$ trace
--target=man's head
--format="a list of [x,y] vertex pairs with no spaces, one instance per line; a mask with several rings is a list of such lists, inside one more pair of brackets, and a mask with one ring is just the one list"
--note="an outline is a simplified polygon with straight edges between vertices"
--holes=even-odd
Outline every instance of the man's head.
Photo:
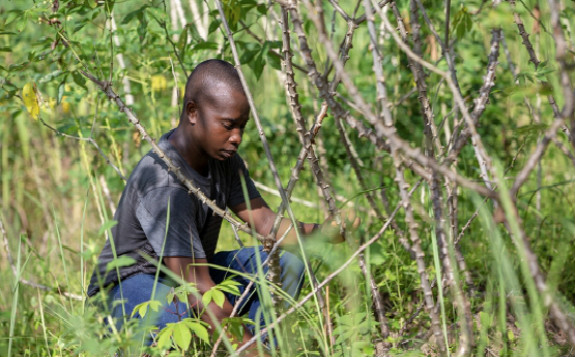
[[222,94],[217,92],[224,85],[230,89],[243,94],[244,93],[240,78],[234,66],[226,61],[214,59],[210,59],[198,64],[192,72],[188,79],[185,92],[183,114],[185,113],[187,104],[192,101],[199,105],[214,103],[214,97]]
[[234,66],[227,62],[219,60],[207,60],[196,67],[188,79],[184,100],[184,106],[180,120],[180,126],[184,126],[189,136],[199,148],[201,153],[220,160],[227,158],[233,155],[241,142],[244,128],[249,118],[249,105],[238,74]]

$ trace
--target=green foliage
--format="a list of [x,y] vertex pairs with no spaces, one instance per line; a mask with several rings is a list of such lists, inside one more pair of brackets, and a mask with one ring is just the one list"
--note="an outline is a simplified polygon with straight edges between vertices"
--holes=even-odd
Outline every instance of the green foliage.
[[[133,97],[130,107],[155,140],[178,123],[186,77],[198,62],[211,57],[234,61],[218,12],[212,3],[197,2],[199,13],[193,14],[187,2],[182,1],[185,23],[172,16],[172,1],[26,1],[3,2],[0,6],[0,213],[17,273],[4,260],[0,275],[7,283],[0,290],[0,324],[7,337],[0,340],[0,356],[113,355],[118,349],[137,355],[171,349],[173,353],[202,355],[212,349],[207,325],[197,318],[187,318],[156,333],[157,348],[142,348],[141,335],[150,332],[131,321],[120,330],[110,332],[101,313],[92,306],[57,293],[65,290],[82,296],[104,238],[115,223],[112,213],[124,186],[124,180],[140,158],[149,148],[115,105],[82,72],[87,72],[110,84],[124,102]],[[574,170],[571,160],[552,142],[540,163],[516,197],[518,219],[506,222],[515,228],[508,230],[493,219],[494,207],[460,186],[457,190],[458,210],[444,229],[467,227],[458,245],[474,285],[461,284],[469,297],[474,324],[472,355],[531,356],[560,356],[570,352],[551,327],[542,297],[535,289],[517,238],[517,225],[526,232],[551,291],[566,311],[573,315],[575,277],[573,207]],[[452,4],[449,33],[459,86],[470,111],[485,78],[492,29],[502,28],[507,47],[500,46],[495,83],[477,129],[488,154],[502,165],[497,182],[510,186],[552,122],[554,114],[546,98],[553,95],[560,109],[564,104],[548,5],[531,1],[503,2],[495,7],[478,0]],[[363,183],[354,171],[330,110],[326,116],[314,146],[331,187],[342,198],[338,205],[352,206],[362,218],[362,226],[351,234],[350,245],[327,246],[317,234],[301,249],[319,282],[345,263],[361,243],[374,236],[384,224],[374,214],[366,195],[374,194],[376,209],[386,216],[400,201],[393,158],[349,126],[345,127],[360,164]],[[284,186],[302,146],[285,95],[281,66],[282,48],[278,3],[228,0],[222,2],[250,88]],[[278,356],[372,356],[383,338],[374,313],[371,288],[356,259],[323,289],[326,306],[313,297],[273,332],[278,340]],[[396,215],[397,231],[388,230],[362,254],[384,304],[392,356],[426,356],[438,354],[425,334],[430,328],[429,312],[421,311],[423,295],[416,261],[399,240],[400,233],[410,240],[403,208]],[[384,83],[397,134],[414,148],[422,149],[425,141],[424,118],[407,56],[383,30],[380,39]],[[345,67],[363,99],[375,112],[380,110],[366,22],[359,23]],[[426,70],[426,83],[440,143],[449,148],[449,138],[463,122],[460,111],[454,108],[453,95],[441,77]],[[441,277],[429,187],[423,183],[411,199],[428,275]],[[292,49],[300,103],[308,128],[323,105],[302,56],[296,34],[292,30]],[[307,201],[307,205],[291,202],[297,218],[309,222],[323,221],[322,199],[307,162],[292,196]],[[255,181],[275,188],[272,172],[263,157],[258,130],[250,123],[240,150]],[[298,7],[317,69],[332,81],[336,73],[325,46],[317,37],[318,29],[303,4]],[[437,283],[432,290],[436,299],[443,292],[441,315],[450,347],[458,346],[460,316],[449,288]],[[329,1],[323,1],[324,23],[336,51],[343,42],[348,25]],[[436,39],[422,18],[422,58],[447,72],[448,66]],[[452,169],[471,180],[481,181],[474,148],[467,144]],[[567,62],[572,63],[575,7],[561,0],[560,22],[569,46]],[[223,306],[225,293],[239,295],[237,283],[229,279],[201,296],[202,303]],[[364,126],[374,129],[354,104],[351,90],[339,83],[335,100]],[[513,11],[521,15],[541,63],[533,67],[514,22]],[[443,40],[446,20],[442,1],[423,1],[431,22]],[[241,316],[223,319],[221,327],[240,341],[249,319]],[[182,284],[166,296],[168,303],[199,294],[195,284]],[[128,313],[144,317],[160,308],[164,298],[156,297]],[[233,229],[224,224],[218,249],[236,249]],[[405,24],[411,24],[410,2],[396,2]],[[108,264],[107,271],[135,263],[124,255]],[[50,287],[46,292],[18,282],[18,277]],[[354,14],[356,2],[338,2],[347,14]],[[406,168],[407,185],[414,187],[418,174]],[[556,139],[573,155],[568,136],[561,134]],[[280,205],[279,199],[262,191],[272,209]],[[334,329],[328,332],[325,310],[331,315]],[[312,289],[308,276],[301,295],[307,295]],[[364,13],[363,3],[358,3],[357,18]],[[502,202],[511,217],[510,202]],[[266,317],[272,322],[281,312]]]

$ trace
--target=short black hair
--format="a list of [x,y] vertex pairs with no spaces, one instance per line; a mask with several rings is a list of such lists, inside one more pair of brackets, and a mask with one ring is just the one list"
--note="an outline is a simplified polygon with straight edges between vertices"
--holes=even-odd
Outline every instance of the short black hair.
[[234,66],[230,63],[219,59],[211,59],[200,63],[194,69],[188,78],[185,91],[183,113],[185,113],[187,103],[192,101],[199,105],[206,102],[212,102],[211,94],[210,90],[213,84],[218,82],[222,82],[226,84],[231,88],[240,92],[244,93],[243,87],[238,73]]

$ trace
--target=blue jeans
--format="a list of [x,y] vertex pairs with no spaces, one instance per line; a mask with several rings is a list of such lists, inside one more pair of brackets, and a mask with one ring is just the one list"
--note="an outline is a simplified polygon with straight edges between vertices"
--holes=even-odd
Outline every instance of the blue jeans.
[[[110,290],[109,297],[109,308],[118,328],[122,326],[124,314],[129,319],[135,306],[151,299],[155,278],[153,274],[137,274],[127,278]],[[222,268],[210,267],[210,274],[213,281],[217,284],[232,276],[234,270],[252,277],[256,276],[258,267],[255,247],[231,251],[219,252],[208,262]],[[167,323],[174,323],[191,316],[184,302],[173,302],[167,305],[166,296],[171,291],[171,286],[166,280],[160,279],[156,284],[155,299],[164,303],[157,313],[149,309],[145,317],[141,322],[148,326],[153,326],[163,329]],[[282,252],[280,259],[282,289],[295,299],[299,293],[303,280],[304,265],[296,256],[288,252]],[[261,328],[265,326],[264,316],[261,311],[260,293],[257,282],[252,287],[248,298],[244,299],[237,315],[245,314]],[[241,295],[251,280],[247,277],[237,275],[233,278],[240,283],[239,288]],[[234,306],[241,296],[225,293],[227,299]],[[259,247],[259,254],[262,263],[267,257],[267,253],[263,252],[263,247]],[[251,333],[255,332],[255,326],[247,326]],[[268,270],[267,264],[263,269],[264,273]],[[135,317],[142,318],[136,312]]]

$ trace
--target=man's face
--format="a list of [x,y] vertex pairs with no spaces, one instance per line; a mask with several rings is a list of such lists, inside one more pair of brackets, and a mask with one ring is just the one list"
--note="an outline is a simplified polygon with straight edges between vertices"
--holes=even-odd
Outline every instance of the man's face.
[[213,89],[210,102],[203,103],[199,103],[195,112],[195,138],[200,145],[201,152],[215,159],[222,160],[228,159],[235,154],[241,142],[244,129],[248,121],[250,111],[249,104],[244,94],[238,91],[225,87],[217,87]]

